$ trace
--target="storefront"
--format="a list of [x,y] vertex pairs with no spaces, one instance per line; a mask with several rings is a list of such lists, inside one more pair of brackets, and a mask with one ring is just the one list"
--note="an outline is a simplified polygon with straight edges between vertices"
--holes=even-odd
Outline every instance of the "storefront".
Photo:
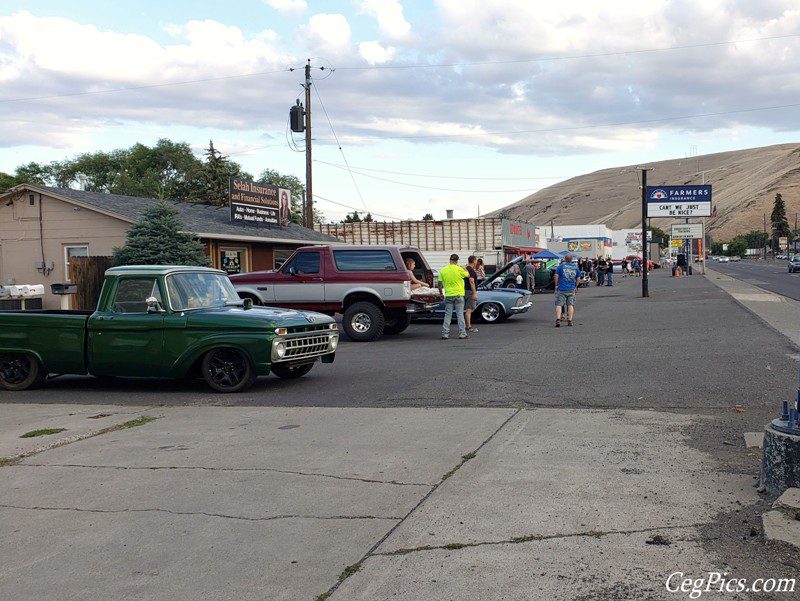
[[505,262],[507,262],[521,255],[530,256],[544,249],[540,244],[540,232],[538,227],[532,224],[526,222],[513,220],[502,219],[502,248]]

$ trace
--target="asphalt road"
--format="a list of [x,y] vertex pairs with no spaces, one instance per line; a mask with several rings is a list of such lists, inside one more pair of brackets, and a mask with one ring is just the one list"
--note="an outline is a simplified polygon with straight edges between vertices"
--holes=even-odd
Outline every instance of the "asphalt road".
[[440,340],[440,323],[413,324],[405,333],[372,343],[342,342],[333,365],[319,364],[303,379],[284,381],[272,376],[260,379],[250,391],[226,396],[211,392],[200,382],[122,379],[110,382],[87,377],[62,377],[50,382],[41,390],[18,393],[0,393],[0,403],[13,402],[148,405],[330,406],[349,407],[608,407],[705,410],[766,403],[792,396],[794,347],[703,277],[670,278],[664,269],[651,274],[651,298],[641,299],[639,278],[617,278],[614,288],[592,286],[579,292],[575,327],[554,328],[553,294],[536,295],[530,312],[495,325],[483,325],[467,340]]
[[764,289],[800,301],[800,273],[788,273],[787,261],[781,260],[744,260],[736,263],[720,263],[714,262],[709,264],[713,269],[730,276],[745,281],[750,284]]

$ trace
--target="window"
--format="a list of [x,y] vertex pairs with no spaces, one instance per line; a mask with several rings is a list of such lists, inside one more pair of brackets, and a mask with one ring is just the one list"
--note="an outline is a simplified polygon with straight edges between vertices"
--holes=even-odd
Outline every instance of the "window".
[[334,251],[334,258],[337,269],[341,271],[378,271],[397,270],[391,252],[384,250],[344,250],[342,251]]
[[70,258],[75,257],[85,257],[89,256],[89,249],[88,245],[78,245],[74,246],[64,246],[65,269],[64,276],[66,282],[70,282]]
[[225,276],[213,273],[179,273],[168,276],[167,287],[172,311],[178,311],[207,308],[222,307],[229,303],[239,303],[240,299],[230,280]]
[[318,274],[320,270],[320,252],[300,252],[293,258],[285,263],[282,269],[282,273],[288,273],[290,268],[294,268],[296,273],[300,275],[307,274]]
[[162,304],[162,299],[159,286],[156,278],[128,278],[120,280],[117,286],[114,302],[112,308],[115,313],[147,313],[147,305],[146,300],[150,297],[154,297]]

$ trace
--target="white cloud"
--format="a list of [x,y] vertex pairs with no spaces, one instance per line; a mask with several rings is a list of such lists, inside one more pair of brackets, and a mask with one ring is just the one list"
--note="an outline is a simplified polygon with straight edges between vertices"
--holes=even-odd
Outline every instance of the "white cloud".
[[395,48],[391,47],[384,47],[379,41],[368,41],[359,43],[359,55],[370,64],[379,64],[386,63],[394,57],[395,53]]
[[300,26],[297,31],[299,40],[312,50],[323,52],[327,51],[338,55],[349,48],[350,44],[351,30],[347,17],[339,13],[318,13],[311,16],[307,24]]
[[375,18],[378,24],[380,32],[384,36],[390,41],[399,42],[411,40],[411,24],[405,19],[402,4],[397,0],[362,0],[361,5],[361,11]]
[[272,8],[281,12],[302,12],[306,10],[308,6],[306,0],[264,0],[265,3]]

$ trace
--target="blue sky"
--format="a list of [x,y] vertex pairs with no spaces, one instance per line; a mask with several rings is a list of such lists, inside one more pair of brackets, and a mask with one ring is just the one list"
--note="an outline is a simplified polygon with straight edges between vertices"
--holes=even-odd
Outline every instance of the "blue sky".
[[[301,73],[284,71],[312,56],[316,66],[335,67],[333,72],[315,70],[316,84],[354,174],[324,163],[344,163],[315,95],[315,160],[314,185],[321,211],[334,220],[348,210],[325,199],[394,218],[418,218],[428,211],[439,217],[450,207],[461,217],[496,209],[560,179],[599,169],[685,156],[694,145],[700,154],[800,140],[800,111],[795,108],[738,112],[789,103],[800,96],[799,49],[800,10],[792,0],[754,3],[745,0],[611,1],[602,4],[580,0],[563,7],[547,2],[512,0],[440,0],[433,2],[358,0],[323,2],[296,0],[238,0],[233,3],[141,0],[135,3],[11,0],[0,6],[0,170],[10,172],[20,163],[56,160],[88,151],[154,143],[160,136],[188,142],[199,154],[209,139],[254,174],[267,167],[304,177],[304,156],[290,149],[285,140],[286,111],[300,93]],[[144,90],[10,102],[4,100],[149,85],[163,86]],[[173,82],[272,71],[269,75],[175,86]],[[714,117],[653,121],[702,113],[720,113]],[[460,64],[455,67],[405,68],[412,64]],[[650,120],[650,123],[600,127],[595,125]],[[442,136],[397,140],[397,136]],[[697,44],[732,42],[702,47]]]

